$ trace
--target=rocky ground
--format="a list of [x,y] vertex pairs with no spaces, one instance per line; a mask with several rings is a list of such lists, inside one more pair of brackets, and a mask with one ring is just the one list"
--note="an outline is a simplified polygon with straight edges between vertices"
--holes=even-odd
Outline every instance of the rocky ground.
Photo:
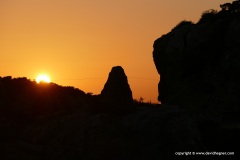
[[5,145],[3,159],[30,159],[62,160],[77,159],[151,159],[159,159],[170,156],[174,156],[175,151],[196,151],[205,150],[205,147],[202,141],[200,133],[196,125],[184,111],[176,107],[162,107],[158,106],[144,107],[139,106],[133,113],[118,115],[107,113],[85,114],[76,110],[74,112],[67,114],[51,116],[37,119],[22,132],[20,137],[14,142]]

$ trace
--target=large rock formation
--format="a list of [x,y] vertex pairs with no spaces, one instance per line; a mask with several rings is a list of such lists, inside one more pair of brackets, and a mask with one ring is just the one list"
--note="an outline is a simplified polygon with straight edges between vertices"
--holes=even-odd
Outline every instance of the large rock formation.
[[110,73],[107,81],[102,91],[101,92],[101,97],[103,101],[105,104],[110,106],[114,109],[117,110],[121,109],[123,110],[131,108],[132,102],[133,104],[132,92],[128,83],[127,77],[122,67],[120,66],[117,66],[113,67]]
[[196,113],[202,117],[213,119],[219,122],[229,120],[235,120],[238,118],[240,111],[240,42],[240,21],[239,10],[234,11],[223,10],[217,13],[205,12],[205,13],[197,24],[187,23],[181,23],[170,32],[155,41],[154,46],[153,56],[156,67],[160,75],[159,90],[159,96],[158,98],[163,104],[176,105],[186,108],[192,113]]

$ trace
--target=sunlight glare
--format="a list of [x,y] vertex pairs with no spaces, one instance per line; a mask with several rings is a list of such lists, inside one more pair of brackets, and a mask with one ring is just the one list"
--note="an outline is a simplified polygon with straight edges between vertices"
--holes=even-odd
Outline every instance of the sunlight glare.
[[49,76],[48,76],[44,74],[37,76],[36,82],[38,83],[42,82],[46,83],[50,83],[50,79]]

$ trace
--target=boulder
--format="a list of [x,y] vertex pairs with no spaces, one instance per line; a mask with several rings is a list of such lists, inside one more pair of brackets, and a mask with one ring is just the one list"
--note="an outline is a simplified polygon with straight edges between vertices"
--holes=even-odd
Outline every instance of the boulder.
[[114,67],[113,67],[110,73],[107,81],[102,91],[101,92],[101,96],[103,103],[109,106],[114,109],[118,109],[123,110],[131,108],[131,106],[133,103],[133,101],[132,92],[128,83],[128,80],[122,67],[120,66],[116,66]]

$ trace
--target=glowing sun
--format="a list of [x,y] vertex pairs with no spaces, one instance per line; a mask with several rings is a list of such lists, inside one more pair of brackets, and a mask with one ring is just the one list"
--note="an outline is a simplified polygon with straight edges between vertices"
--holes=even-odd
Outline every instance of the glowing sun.
[[38,83],[42,82],[46,83],[50,83],[51,80],[50,80],[49,76],[42,74],[38,76],[37,75],[36,82]]

